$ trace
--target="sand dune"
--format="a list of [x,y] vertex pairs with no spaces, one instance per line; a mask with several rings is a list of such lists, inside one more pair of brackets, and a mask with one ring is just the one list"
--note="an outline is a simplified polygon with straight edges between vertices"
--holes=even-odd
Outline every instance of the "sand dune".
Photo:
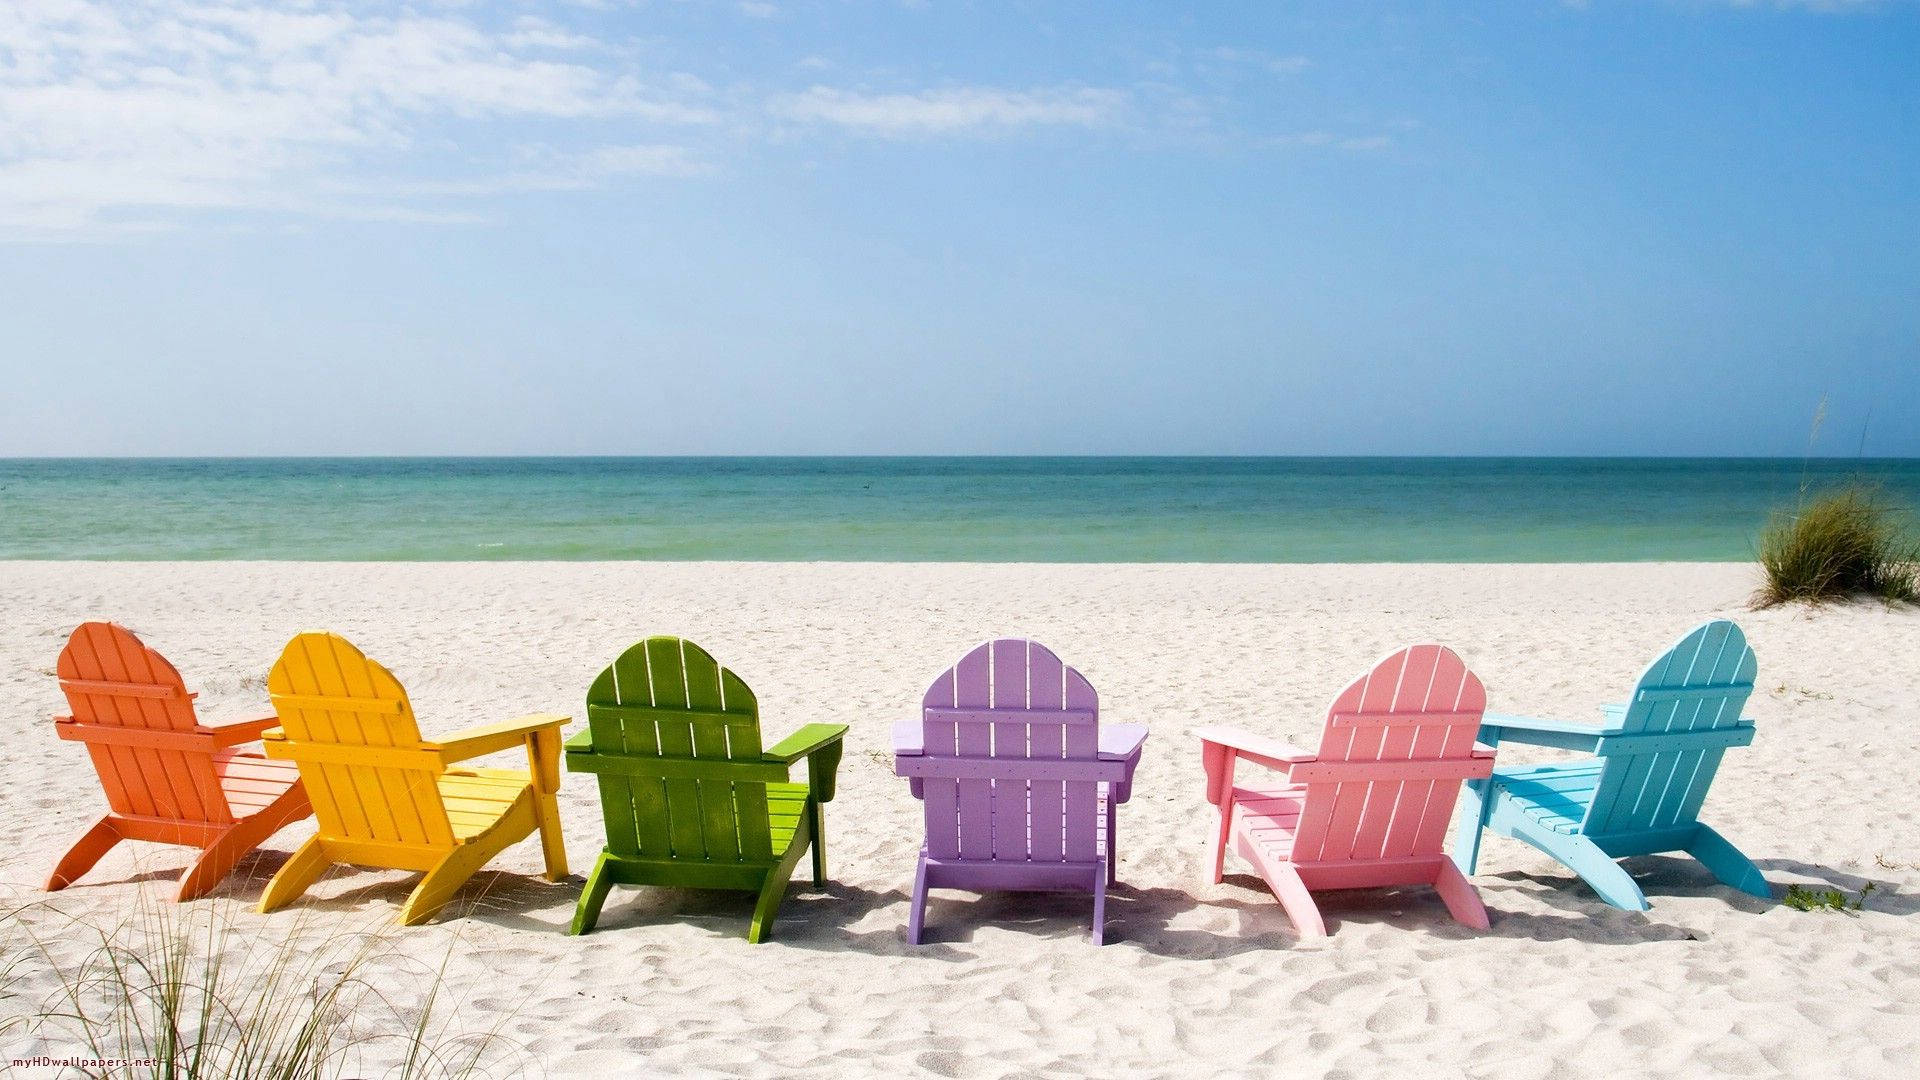
[[[744,943],[750,896],[618,889],[590,939],[563,935],[579,882],[543,883],[533,842],[514,847],[465,893],[466,912],[399,935],[411,957],[445,956],[469,1026],[499,1026],[552,1075],[719,1074],[1011,1076],[1076,1074],[1581,1077],[1607,1075],[1907,1076],[1920,1056],[1920,722],[1920,615],[1871,607],[1745,612],[1752,569],[1728,564],[1513,566],[1062,566],[947,564],[0,564],[0,728],[15,764],[0,786],[0,889],[11,904],[33,902],[46,869],[104,805],[79,749],[55,740],[45,718],[62,705],[51,667],[73,623],[101,616],[127,623],[181,667],[209,718],[263,709],[265,670],[296,629],[335,629],[397,672],[429,732],[536,711],[577,712],[587,682],[629,642],[654,632],[696,639],[755,687],[772,737],[812,720],[851,723],[838,799],[828,807],[830,889],[794,889],[766,946]],[[1329,697],[1390,647],[1429,639],[1452,645],[1487,683],[1492,709],[1585,719],[1629,688],[1643,663],[1704,617],[1739,620],[1760,658],[1756,744],[1730,755],[1702,815],[1754,858],[1773,882],[1877,888],[1859,916],[1801,912],[1730,892],[1680,856],[1630,861],[1655,907],[1642,914],[1609,909],[1564,869],[1517,842],[1489,839],[1477,880],[1494,922],[1489,934],[1463,931],[1424,890],[1331,894],[1323,903],[1332,937],[1303,944],[1259,881],[1233,859],[1225,885],[1198,883],[1205,807],[1195,728],[1220,721],[1307,742]],[[1105,948],[1088,943],[1084,897],[938,895],[925,947],[905,945],[906,896],[919,838],[917,807],[886,758],[888,724],[910,713],[927,683],[978,639],[1009,633],[1043,640],[1099,688],[1104,717],[1152,728],[1132,802],[1121,810],[1121,862]],[[296,911],[262,918],[246,910],[259,885],[311,826],[288,828],[205,904],[239,928],[233,948],[392,917],[414,879],[401,873],[343,872],[318,884]],[[142,888],[169,891],[185,850],[122,846],[75,887],[20,914],[68,965],[87,948],[55,912],[99,923],[126,917]],[[574,869],[588,866],[602,839],[593,784],[571,777],[561,798]],[[23,1009],[52,985],[43,959],[31,958],[0,1010]],[[14,1033],[0,1057],[75,1050]]]

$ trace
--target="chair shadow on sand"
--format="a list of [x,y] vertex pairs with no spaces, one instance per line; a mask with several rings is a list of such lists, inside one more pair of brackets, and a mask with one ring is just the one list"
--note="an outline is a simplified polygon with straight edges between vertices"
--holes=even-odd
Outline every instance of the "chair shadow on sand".
[[[1781,875],[1813,879],[1820,889],[1833,888],[1856,900],[1869,884],[1873,888],[1866,898],[1865,911],[1901,916],[1920,913],[1920,894],[1905,891],[1899,882],[1847,872],[1790,859],[1757,859],[1754,863],[1767,875],[1773,896],[1764,900],[1721,884],[1701,863],[1686,855],[1653,855],[1627,858],[1620,862],[1655,904],[1651,914],[1658,915],[1660,899],[1708,898],[1749,914],[1762,914],[1780,905],[1788,887]],[[1620,910],[1607,904],[1571,871],[1541,874],[1512,871],[1498,874],[1480,874],[1479,881],[1533,886],[1528,895],[1597,928],[1593,932],[1564,935],[1581,940],[1596,940],[1595,934],[1612,935],[1623,925],[1635,923],[1652,925],[1650,913]],[[1497,911],[1493,933],[1503,935],[1507,923],[1535,917],[1508,912],[1503,920]],[[1684,931],[1664,936],[1689,936]],[[1678,931],[1678,927],[1666,926],[1663,930]]]
[[[1920,913],[1920,895],[1896,881],[1788,859],[1755,860],[1774,884],[1774,900],[1762,900],[1723,886],[1697,861],[1685,856],[1642,856],[1622,862],[1657,905],[1650,913],[1610,907],[1571,872],[1481,874],[1493,918],[1490,932],[1474,932],[1455,922],[1433,889],[1421,887],[1328,891],[1323,906],[1337,945],[1339,928],[1384,925],[1450,942],[1484,937],[1613,945],[1688,940],[1697,933],[1659,918],[1661,898],[1708,898],[1753,915],[1779,905],[1787,877],[1857,898],[1870,883],[1865,912],[1905,917]],[[976,893],[944,890],[931,897],[925,945],[907,942],[908,883],[882,891],[834,881],[820,890],[797,878],[774,928],[773,940],[787,947],[962,962],[980,958],[969,946],[989,927],[1032,934],[1037,941],[1080,940],[1089,948],[1084,895],[1069,893]],[[1250,952],[1294,949],[1301,944],[1284,912],[1255,874],[1229,873],[1224,884],[1242,895],[1206,898],[1177,887],[1136,888],[1123,882],[1109,892],[1109,948],[1135,948],[1168,959],[1215,960]],[[469,919],[505,929],[546,934],[564,933],[583,880],[575,874],[553,884],[532,873],[483,869],[462,889],[435,922]],[[623,889],[602,917],[609,932],[678,922],[702,926],[717,937],[737,938],[755,906],[752,894],[673,888]],[[336,887],[302,898],[297,907],[337,911],[391,907],[396,915],[418,880],[415,874],[337,866],[323,879]],[[243,858],[212,895],[251,903],[289,854],[264,847]],[[172,881],[176,867],[136,865],[134,875],[97,884],[102,889]],[[1554,911],[1515,910],[1510,899],[1520,894]],[[336,885],[349,878],[364,879],[343,890]],[[91,882],[72,889],[85,894]]]

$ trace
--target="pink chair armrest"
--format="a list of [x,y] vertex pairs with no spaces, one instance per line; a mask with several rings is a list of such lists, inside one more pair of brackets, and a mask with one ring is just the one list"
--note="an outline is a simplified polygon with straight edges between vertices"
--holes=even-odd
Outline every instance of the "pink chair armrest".
[[1232,727],[1208,727],[1195,733],[1203,742],[1229,747],[1243,756],[1282,771],[1290,764],[1316,760],[1317,755],[1286,742],[1261,736]]
[[1207,776],[1207,797],[1209,802],[1224,809],[1230,805],[1234,778],[1234,764],[1241,758],[1287,774],[1293,764],[1315,761],[1316,755],[1287,743],[1257,735],[1233,727],[1208,727],[1194,733],[1202,740],[1203,762]]

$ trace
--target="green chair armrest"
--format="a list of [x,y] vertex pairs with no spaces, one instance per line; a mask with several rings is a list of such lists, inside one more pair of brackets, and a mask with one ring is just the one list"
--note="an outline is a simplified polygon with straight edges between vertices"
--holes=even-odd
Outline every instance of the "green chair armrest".
[[563,745],[566,753],[585,752],[593,752],[592,733],[590,729],[584,729],[567,738]]
[[803,757],[808,759],[810,792],[822,803],[830,801],[834,798],[837,767],[842,756],[843,740],[849,726],[844,724],[808,724],[763,753],[763,759],[789,765]]

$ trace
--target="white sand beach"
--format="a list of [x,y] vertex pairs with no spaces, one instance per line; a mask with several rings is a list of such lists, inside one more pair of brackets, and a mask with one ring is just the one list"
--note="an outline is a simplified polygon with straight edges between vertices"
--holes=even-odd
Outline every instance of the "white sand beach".
[[[47,717],[63,707],[52,666],[69,630],[87,617],[123,622],[180,667],[208,720],[266,711],[266,670],[294,631],[323,628],[344,634],[403,680],[428,734],[540,710],[579,715],[586,685],[624,646],[653,633],[699,641],[757,691],[769,738],[816,720],[851,724],[837,798],[827,809],[830,888],[794,885],[767,944],[746,943],[750,895],[616,888],[592,936],[564,934],[581,879],[603,842],[594,783],[570,775],[561,798],[574,877],[546,884],[533,840],[509,850],[430,926],[391,930],[407,956],[446,967],[461,1027],[501,1031],[548,1075],[1321,1076],[1911,1076],[1920,1046],[1920,614],[1872,605],[1746,612],[1756,571],[1742,564],[1313,565],[9,563],[0,563],[0,727],[11,766],[0,780],[0,897],[61,965],[79,965],[90,944],[64,917],[102,926],[130,917],[144,891],[168,899],[187,849],[124,844],[65,893],[36,892],[59,853],[105,808],[83,750],[55,738]],[[1628,862],[1654,905],[1644,914],[1610,909],[1566,869],[1516,841],[1488,838],[1476,882],[1493,919],[1490,933],[1465,931],[1425,889],[1326,894],[1330,938],[1304,944],[1249,867],[1231,858],[1225,885],[1199,883],[1208,819],[1195,728],[1225,722],[1313,746],[1327,700],[1389,648],[1429,640],[1451,645],[1484,680],[1492,710],[1598,721],[1597,704],[1621,699],[1647,661],[1704,618],[1737,619],[1759,656],[1755,744],[1729,753],[1702,816],[1753,858],[1775,886],[1875,887],[1858,915],[1799,911],[1732,892],[1677,854]],[[1000,634],[1042,640],[1095,684],[1104,718],[1151,727],[1132,801],[1120,810],[1120,885],[1109,902],[1109,945],[1091,945],[1085,896],[936,894],[925,946],[906,945],[907,896],[921,832],[917,805],[890,767],[887,729],[968,646]],[[286,913],[254,915],[259,886],[313,826],[288,827],[198,907],[230,920],[234,950],[393,919],[413,875],[337,870]],[[0,1012],[34,1009],[55,987],[44,955],[20,962]],[[0,1058],[81,1050],[15,1030],[0,1037]],[[1506,760],[1541,760],[1554,752],[1519,749]]]

